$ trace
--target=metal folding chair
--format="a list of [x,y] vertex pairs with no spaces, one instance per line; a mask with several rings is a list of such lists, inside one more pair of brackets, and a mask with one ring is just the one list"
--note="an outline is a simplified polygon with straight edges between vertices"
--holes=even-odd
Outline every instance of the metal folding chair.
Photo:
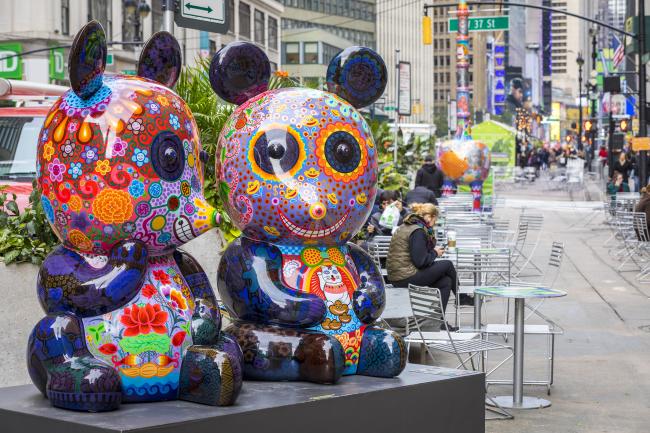
[[[476,332],[469,333],[449,332],[439,290],[435,288],[417,286],[409,284],[409,295],[412,311],[415,318],[415,326],[417,330],[409,334],[405,339],[410,349],[410,343],[419,343],[430,356],[435,360],[433,350],[454,354],[460,363],[456,368],[462,367],[466,370],[470,370],[468,363],[472,366],[471,370],[476,370],[474,362],[476,357],[481,366],[481,369],[487,376],[500,367],[503,363],[486,372],[482,357],[487,351],[502,350],[510,351],[512,357],[512,347],[485,340]],[[502,418],[514,418],[511,414],[501,407],[486,393],[486,397],[495,407],[486,406],[487,409],[497,413]],[[422,325],[426,323],[434,325],[434,329],[441,329],[441,331],[428,332],[422,330]]]

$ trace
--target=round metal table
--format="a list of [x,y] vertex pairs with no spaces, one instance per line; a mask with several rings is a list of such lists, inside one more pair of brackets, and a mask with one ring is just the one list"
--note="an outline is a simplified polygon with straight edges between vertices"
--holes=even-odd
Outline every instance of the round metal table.
[[500,396],[493,398],[500,406],[510,409],[534,409],[547,407],[551,405],[551,401],[535,397],[527,397],[523,395],[523,373],[524,351],[524,318],[525,300],[531,298],[550,298],[567,296],[566,292],[560,290],[543,287],[509,286],[493,286],[491,287],[479,287],[475,289],[474,293],[479,296],[489,296],[515,299],[514,324],[514,340],[513,395],[507,396]]

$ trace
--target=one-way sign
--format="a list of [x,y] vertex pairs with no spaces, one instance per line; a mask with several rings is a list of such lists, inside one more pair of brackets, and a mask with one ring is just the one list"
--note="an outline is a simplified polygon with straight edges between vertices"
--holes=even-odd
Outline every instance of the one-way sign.
[[227,15],[232,12],[227,10],[226,4],[225,0],[182,0],[178,2],[178,8],[175,13],[174,20],[177,26],[212,32],[225,34],[228,30],[228,26]]

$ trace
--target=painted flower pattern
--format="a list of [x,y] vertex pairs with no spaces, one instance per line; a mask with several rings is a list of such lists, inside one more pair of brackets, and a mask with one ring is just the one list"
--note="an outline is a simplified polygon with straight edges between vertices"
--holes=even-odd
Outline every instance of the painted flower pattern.
[[78,124],[75,122],[70,122],[70,123],[67,128],[68,132],[72,134],[72,133],[76,132],[78,128]]
[[128,147],[128,143],[120,138],[118,137],[114,140],[113,144],[112,151],[113,156],[124,156],[127,148]]
[[81,158],[87,163],[85,164],[90,164],[98,159],[98,151],[97,147],[93,146],[85,146],[83,151],[81,155]]
[[142,334],[148,334],[152,332],[164,335],[167,331],[166,322],[168,317],[168,313],[162,310],[159,304],[147,304],[143,306],[139,306],[135,304],[125,308],[121,317],[120,321],[126,328],[124,332],[124,337],[135,336]]
[[111,171],[110,162],[106,159],[102,160],[97,161],[95,171],[103,175],[105,175]]
[[[74,180],[75,179],[76,179],[82,175],[82,165],[79,161],[79,163],[72,162],[69,169],[68,170],[68,174],[70,174]],[[79,196],[74,196],[77,197]]]
[[154,102],[152,101],[150,101],[145,104],[150,114],[158,114],[160,111],[160,106]]
[[152,297],[157,293],[157,289],[151,284],[147,284],[143,287],[142,291],[142,295],[147,298],[151,298]]
[[48,170],[50,174],[50,179],[54,182],[61,182],[63,179],[63,175],[66,170],[66,166],[60,162],[58,158],[56,158],[48,164]]
[[144,149],[135,148],[134,153],[131,158],[132,161],[135,162],[138,167],[142,167],[145,164],[149,162],[149,158],[147,156],[148,151]]
[[133,180],[130,186],[129,187],[129,191],[131,195],[135,198],[139,198],[140,197],[144,194],[145,189],[144,185],[141,181],[137,180]]
[[137,135],[144,130],[142,118],[136,118],[138,119],[131,117],[128,121],[127,129],[131,131],[135,135]]
[[52,157],[54,152],[54,148],[52,143],[53,142],[49,141],[44,145],[43,154],[44,158],[48,161],[50,161]]
[[172,113],[169,115],[169,119],[170,125],[175,129],[173,130],[177,130],[180,128],[180,124],[178,116]]
[[154,279],[158,281],[162,284],[167,285],[171,283],[171,281],[168,274],[165,272],[161,270],[154,270],[153,273]]
[[73,155],[75,148],[75,143],[68,139],[60,146],[60,150],[62,153],[64,157],[69,157]]

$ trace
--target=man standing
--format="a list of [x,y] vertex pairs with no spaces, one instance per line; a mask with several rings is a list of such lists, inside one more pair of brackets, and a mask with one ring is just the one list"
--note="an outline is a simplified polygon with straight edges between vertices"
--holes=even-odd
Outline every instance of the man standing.
[[424,164],[417,172],[415,182],[415,187],[423,186],[434,192],[434,193],[437,198],[441,197],[441,190],[444,180],[444,174],[436,166],[433,161],[433,158],[430,154],[424,157]]

